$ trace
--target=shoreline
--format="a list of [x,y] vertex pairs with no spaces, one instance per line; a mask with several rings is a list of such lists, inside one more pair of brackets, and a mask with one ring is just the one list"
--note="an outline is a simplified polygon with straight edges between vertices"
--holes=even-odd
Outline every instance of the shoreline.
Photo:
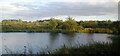
[[112,33],[94,33],[82,32],[0,32],[1,33],[60,33],[65,34],[69,33],[67,34],[72,33],[82,33],[95,34],[114,34]]

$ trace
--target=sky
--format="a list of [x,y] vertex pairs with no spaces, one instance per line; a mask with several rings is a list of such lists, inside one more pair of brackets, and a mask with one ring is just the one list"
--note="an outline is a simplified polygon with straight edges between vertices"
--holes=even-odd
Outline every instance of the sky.
[[31,21],[38,20],[48,19],[52,17],[59,19],[66,20],[67,17],[70,16],[74,18],[74,19],[78,21],[81,20],[117,20],[118,18],[118,1],[120,1],[120,0],[63,0],[65,1],[61,0],[0,0],[0,20],[9,19],[19,19]]

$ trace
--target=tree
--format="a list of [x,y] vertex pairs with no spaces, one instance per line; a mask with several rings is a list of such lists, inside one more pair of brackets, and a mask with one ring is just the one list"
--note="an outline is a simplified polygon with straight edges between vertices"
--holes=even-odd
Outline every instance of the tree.
[[58,25],[56,19],[52,18],[51,17],[49,24],[49,26],[51,30],[55,30],[57,25]]
[[73,18],[69,17],[68,17],[66,21],[64,23],[64,27],[66,30],[73,31],[77,28],[77,23]]
[[57,28],[58,29],[62,29],[63,23],[63,21],[61,20],[56,19],[57,23],[56,29]]

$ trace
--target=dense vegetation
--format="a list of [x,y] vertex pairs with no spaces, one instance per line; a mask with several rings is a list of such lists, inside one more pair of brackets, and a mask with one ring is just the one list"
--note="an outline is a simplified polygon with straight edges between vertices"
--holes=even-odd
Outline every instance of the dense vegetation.
[[2,23],[0,25],[2,25],[2,32],[83,32],[98,33],[113,33],[113,31],[118,31],[114,28],[113,30],[113,26],[114,22],[109,20],[107,21],[75,21],[72,17],[68,17],[65,21],[53,18],[51,18],[48,20],[38,20],[33,22],[29,21],[28,23],[28,21],[16,20],[2,20]]

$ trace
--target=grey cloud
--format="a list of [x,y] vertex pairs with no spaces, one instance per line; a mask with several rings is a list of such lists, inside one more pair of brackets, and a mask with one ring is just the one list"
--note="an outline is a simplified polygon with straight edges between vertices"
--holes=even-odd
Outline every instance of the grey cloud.
[[71,15],[86,16],[90,16],[103,15],[116,14],[118,9],[117,8],[117,3],[113,2],[102,3],[98,3],[95,5],[89,4],[91,3],[83,2],[75,2],[77,3],[73,2],[75,3],[65,2],[50,2],[44,5],[41,4],[43,3],[17,3],[11,4],[17,7],[20,6],[26,7],[30,9],[30,10],[27,11],[25,10],[18,11],[11,15],[12,16],[22,16],[26,17],[24,16],[29,17],[46,17],[55,16],[62,15],[66,15],[70,16]]

